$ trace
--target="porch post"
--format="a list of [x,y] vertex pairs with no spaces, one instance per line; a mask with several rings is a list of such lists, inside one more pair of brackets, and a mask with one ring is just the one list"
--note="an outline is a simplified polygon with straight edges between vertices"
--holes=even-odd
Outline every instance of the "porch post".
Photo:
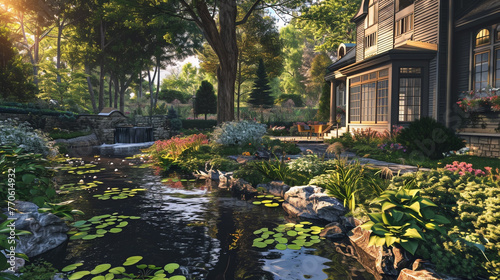
[[336,122],[336,113],[337,115],[336,108],[337,107],[336,100],[336,91],[337,83],[335,79],[331,81],[330,90],[330,118],[329,123],[330,125],[334,125]]

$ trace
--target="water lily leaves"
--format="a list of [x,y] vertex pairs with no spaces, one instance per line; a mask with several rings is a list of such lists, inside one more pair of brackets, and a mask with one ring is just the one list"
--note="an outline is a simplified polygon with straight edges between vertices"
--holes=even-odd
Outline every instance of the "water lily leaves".
[[131,190],[130,188],[121,188],[123,189],[116,188],[112,188],[107,190],[106,191],[105,189],[104,194],[97,194],[92,196],[95,197],[101,200],[109,200],[107,199],[119,200],[124,199],[135,196],[139,191],[145,191],[148,189],[140,188],[136,188]]
[[279,205],[279,203],[268,203],[264,204],[266,207],[278,207]]
[[264,228],[254,231],[254,234],[261,237],[253,239],[253,247],[262,248],[266,248],[271,245],[275,244],[274,247],[279,250],[285,250],[287,249],[298,250],[303,247],[310,247],[317,243],[321,242],[320,238],[318,235],[323,228],[318,226],[307,227],[313,223],[307,222],[303,222],[299,224],[291,223],[278,225],[278,226],[271,230]]
[[259,205],[263,203],[260,201],[254,201],[253,204],[255,205]]
[[134,219],[140,219],[140,217],[136,216],[130,216],[130,219],[136,220]]
[[65,267],[60,271],[64,272],[68,272],[74,270],[78,267],[84,264],[82,263],[74,263],[76,264],[72,264]]
[[168,279],[170,280],[186,280],[186,277],[181,275],[175,275],[177,276],[173,276]]
[[170,273],[172,273],[177,269],[181,266],[180,265],[176,263],[170,263],[164,266],[164,270]]
[[136,264],[138,262],[144,258],[141,256],[133,256],[128,258],[127,259],[123,264],[124,266],[128,266]]
[[285,201],[280,197],[272,195],[268,194],[270,195],[259,195],[254,198],[258,199],[262,199],[251,202],[255,205],[263,205],[267,207],[274,208],[279,206],[279,204]]
[[[122,220],[126,218],[133,219],[140,219],[140,217],[132,216],[118,216],[118,213],[111,214],[106,214],[92,217],[88,220],[84,220],[75,222],[71,225],[74,227],[68,234],[71,235],[70,240],[78,240],[76,239],[91,240],[97,238],[102,237],[109,232],[114,233],[118,233],[122,231],[129,223],[130,222]],[[110,229],[104,229],[107,227],[115,225],[117,224],[114,228]]]
[[70,280],[77,280],[83,278],[85,276],[90,274],[90,271],[79,271],[74,273],[67,278]]
[[111,273],[116,274],[121,274],[125,272],[127,270],[123,267],[114,267],[116,268],[112,268],[108,271]]
[[101,265],[97,265],[92,271],[89,272],[94,275],[99,274],[106,271],[111,268],[111,264],[99,264]]
[[261,203],[268,204],[268,203],[272,203],[272,200],[264,200],[262,201],[261,202]]

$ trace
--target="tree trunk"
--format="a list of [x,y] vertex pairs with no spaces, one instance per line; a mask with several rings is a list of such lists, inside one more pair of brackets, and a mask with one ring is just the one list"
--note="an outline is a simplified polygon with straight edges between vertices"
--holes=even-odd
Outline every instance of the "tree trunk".
[[108,87],[109,103],[109,107],[113,107],[112,89],[112,79],[111,75],[110,75]]
[[97,107],[96,105],[95,96],[93,88],[91,81],[91,71],[89,65],[85,64],[84,66],[86,75],[87,75],[86,80],[87,78],[87,83],[89,91],[91,102],[93,110],[94,113],[98,113]]
[[98,98],[99,106],[99,111],[101,111],[104,107],[104,81],[105,75],[104,58],[105,38],[105,29],[103,21],[101,19],[100,24],[100,44],[101,48],[100,67],[99,88],[99,94]]
[[139,74],[139,85],[138,98],[136,99],[142,98],[143,93],[142,92],[143,88],[142,90],[142,85],[143,81],[142,70]]
[[156,107],[158,100],[160,88],[160,75],[161,67],[159,58],[157,58],[157,84],[155,97],[154,102],[154,106]]
[[241,56],[239,54],[238,65],[238,70],[237,89],[237,120],[240,121],[240,104],[241,88],[242,80],[241,82],[242,76],[242,72],[241,68],[242,62]]
[[[114,96],[114,108],[117,108],[118,110],[118,98],[120,90],[120,86],[118,77],[115,76],[113,80],[114,80],[114,85],[115,89]],[[123,111],[122,112],[123,114]]]

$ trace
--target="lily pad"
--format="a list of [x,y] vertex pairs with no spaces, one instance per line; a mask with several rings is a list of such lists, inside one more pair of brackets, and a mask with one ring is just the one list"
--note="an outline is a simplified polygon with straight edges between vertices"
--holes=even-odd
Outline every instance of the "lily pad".
[[123,264],[124,266],[128,266],[136,264],[138,262],[144,258],[141,256],[133,256],[128,258],[127,259]]
[[89,272],[94,275],[99,274],[106,271],[111,268],[111,264],[99,264],[101,265],[97,265],[92,271]]
[[170,263],[164,266],[164,270],[168,272],[169,273],[173,273],[174,271],[180,267],[180,265],[176,263]]
[[170,277],[169,280],[186,280],[186,277],[181,275],[177,275]]
[[79,271],[74,273],[67,278],[70,280],[77,280],[83,278],[85,276],[90,274],[90,271]]
[[260,201],[254,201],[253,204],[255,205],[259,205],[263,203]]
[[82,263],[74,263],[76,264],[72,264],[65,267],[60,271],[64,272],[68,272],[74,270],[78,267],[84,264]]
[[114,267],[116,268],[112,268],[108,271],[114,274],[121,274],[125,272],[127,270],[123,267]]
[[122,229],[120,228],[113,228],[109,230],[109,232],[114,233],[118,233],[122,231]]
[[287,245],[285,244],[278,243],[280,244],[276,244],[275,248],[279,250],[285,250],[287,249]]
[[254,247],[263,248],[267,247],[268,244],[267,244],[263,242],[254,242],[253,245]]
[[290,231],[287,231],[287,235],[289,236],[293,236],[292,237],[297,235],[297,232],[292,230],[288,230]]
[[289,249],[296,250],[300,250],[301,248],[301,246],[294,244],[291,244],[287,245],[288,250]]

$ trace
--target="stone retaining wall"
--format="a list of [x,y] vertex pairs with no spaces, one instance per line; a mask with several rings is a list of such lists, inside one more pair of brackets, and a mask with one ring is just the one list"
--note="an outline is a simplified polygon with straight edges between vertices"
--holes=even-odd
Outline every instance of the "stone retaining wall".
[[466,146],[469,147],[470,151],[473,155],[488,157],[492,157],[496,158],[500,157],[500,134],[491,134],[469,133],[461,133],[460,136],[467,142]]

